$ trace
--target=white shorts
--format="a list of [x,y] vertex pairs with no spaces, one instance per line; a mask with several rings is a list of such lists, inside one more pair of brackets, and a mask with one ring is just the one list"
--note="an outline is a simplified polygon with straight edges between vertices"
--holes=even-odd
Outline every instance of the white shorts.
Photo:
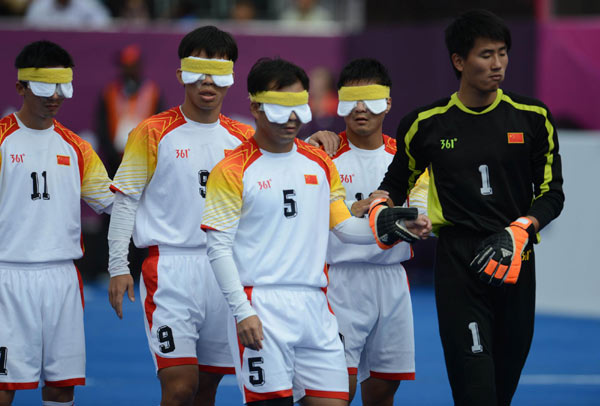
[[186,365],[198,365],[201,371],[222,374],[234,374],[233,363],[227,340],[227,326],[229,309],[218,285],[204,249],[195,248],[149,247],[149,255],[143,263],[140,284],[141,301],[145,315],[144,319],[149,345],[157,370],[171,366]]
[[47,386],[65,387],[85,384],[85,343],[83,319],[83,286],[79,273],[71,260],[53,263],[25,264],[0,263],[0,335],[0,390],[36,389],[41,380]]
[[371,377],[388,380],[415,380],[415,354],[412,306],[406,272],[401,264],[394,265],[354,264],[348,263],[329,267],[330,284],[327,291],[329,300],[338,320],[340,331],[344,337],[346,357],[349,374],[358,376],[360,383]]
[[262,323],[264,337],[262,350],[256,351],[243,347],[239,344],[234,318],[230,317],[229,339],[234,359],[238,384],[243,395],[244,403],[293,396],[295,402],[307,396],[342,399],[348,400],[348,378],[343,349],[336,320],[330,309],[324,292],[320,288],[285,286],[263,287],[245,288],[249,298]]

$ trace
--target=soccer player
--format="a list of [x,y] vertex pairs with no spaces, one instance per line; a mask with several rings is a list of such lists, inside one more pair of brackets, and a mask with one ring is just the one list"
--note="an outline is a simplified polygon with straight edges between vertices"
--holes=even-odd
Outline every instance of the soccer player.
[[557,132],[550,112],[543,102],[499,89],[505,74],[511,42],[510,31],[499,17],[485,10],[474,10],[462,14],[446,28],[446,42],[452,65],[460,81],[459,90],[449,97],[413,111],[401,120],[397,134],[398,150],[379,188],[388,192],[392,202],[403,202],[418,176],[429,166],[430,171],[429,214],[438,239],[435,267],[435,288],[439,327],[449,380],[456,405],[509,405],[517,387],[521,371],[528,354],[533,334],[535,298],[535,276],[533,243],[537,241],[536,233],[561,213],[564,199]]
[[2,406],[10,405],[17,389],[36,389],[43,378],[42,405],[73,406],[74,385],[85,385],[85,345],[83,319],[84,302],[81,278],[72,260],[82,257],[80,202],[81,198],[98,213],[110,213],[113,200],[107,171],[90,145],[54,119],[65,99],[73,96],[72,75],[73,60],[69,53],[57,44],[46,41],[38,41],[25,46],[16,58],[17,77],[16,90],[23,99],[21,110],[0,119],[0,233],[3,237],[0,254],[0,402]]
[[185,92],[183,104],[146,119],[132,131],[125,148],[123,160],[117,172],[112,186],[116,193],[115,207],[109,229],[109,299],[118,316],[122,318],[122,302],[125,291],[133,301],[133,281],[127,265],[127,253],[131,234],[137,248],[149,247],[149,255],[143,264],[140,285],[147,337],[162,389],[161,405],[213,405],[218,384],[225,373],[235,372],[227,341],[227,305],[217,285],[206,254],[206,235],[200,228],[206,193],[206,183],[213,166],[223,158],[226,150],[232,150],[253,133],[252,128],[221,115],[222,102],[233,81],[233,65],[238,55],[237,45],[231,35],[212,26],[204,26],[189,33],[182,39],[178,50],[181,66],[177,71],[177,77]]
[[[333,233],[329,239],[327,255],[330,281],[328,296],[344,337],[346,357],[350,381],[350,401],[354,397],[358,373],[361,386],[362,401],[364,405],[393,405],[393,399],[401,380],[413,380],[415,375],[414,338],[412,308],[406,272],[401,262],[412,258],[411,244],[403,242],[388,250],[384,251],[375,244],[359,245],[344,243]],[[386,68],[377,60],[365,58],[354,60],[343,68],[337,85],[339,94],[338,114],[344,118],[347,129],[339,134],[340,144],[333,159],[348,197],[346,201],[355,216],[363,217],[374,198],[371,194],[379,185],[396,152],[396,140],[382,133],[383,120],[391,108],[390,90],[392,83]],[[426,191],[427,181],[421,183]]]
[[[253,405],[292,405],[293,400],[305,405],[346,405],[348,400],[348,377],[342,342],[338,334],[338,325],[326,299],[327,273],[324,267],[328,236],[330,227],[344,241],[366,244],[374,241],[367,220],[351,216],[344,203],[344,191],[334,164],[324,152],[295,138],[300,126],[312,118],[308,104],[308,78],[302,69],[283,59],[260,59],[252,68],[247,79],[251,103],[250,108],[256,122],[256,132],[253,138],[241,145],[215,167],[208,182],[206,207],[202,224],[208,235],[208,254],[215,274],[234,316],[229,328],[229,337],[236,367],[236,375],[246,404]],[[423,218],[404,222],[417,234],[423,226]]]

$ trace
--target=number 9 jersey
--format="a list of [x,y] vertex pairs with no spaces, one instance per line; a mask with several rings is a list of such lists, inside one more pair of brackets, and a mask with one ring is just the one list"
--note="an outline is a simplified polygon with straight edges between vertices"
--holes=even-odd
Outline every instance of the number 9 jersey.
[[112,189],[140,201],[136,214],[133,236],[134,243],[139,248],[158,245],[166,245],[174,247],[205,247],[206,237],[200,228],[201,219],[204,208],[208,175],[215,164],[225,156],[225,151],[232,150],[254,133],[252,127],[239,123],[220,114],[218,122],[207,124],[199,123],[184,117],[180,107],[176,107],[146,119],[131,132],[125,150],[122,162],[115,176]]

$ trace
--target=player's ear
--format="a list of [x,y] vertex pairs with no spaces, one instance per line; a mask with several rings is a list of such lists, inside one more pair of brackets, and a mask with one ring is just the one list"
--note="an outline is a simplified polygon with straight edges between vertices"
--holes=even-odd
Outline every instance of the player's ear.
[[464,60],[459,54],[455,53],[453,53],[451,57],[451,59],[452,63],[456,70],[457,70],[462,73],[462,72],[464,68]]
[[386,101],[387,103],[387,108],[386,106],[385,114],[389,113],[390,109],[391,111],[392,103],[392,98],[390,97],[388,97]]
[[21,81],[17,81],[16,84],[16,88],[17,92],[20,96],[24,96],[25,95],[26,87]]
[[176,71],[176,76],[178,81],[181,85],[185,86],[185,83],[183,82],[182,75],[182,71],[179,67]]
[[256,119],[260,118],[259,117],[259,110],[261,103],[253,102],[251,102],[250,105],[250,109],[252,116]]

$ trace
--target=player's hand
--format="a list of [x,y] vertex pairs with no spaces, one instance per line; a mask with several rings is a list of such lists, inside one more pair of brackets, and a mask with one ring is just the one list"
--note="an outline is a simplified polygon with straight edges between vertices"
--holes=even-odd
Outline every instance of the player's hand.
[[392,205],[391,200],[389,200],[389,192],[384,190],[376,190],[372,192],[371,192],[369,196],[369,197],[378,198],[383,198],[388,200],[388,204],[391,205]]
[[474,272],[485,282],[494,286],[499,286],[504,283],[509,284],[515,284],[518,279],[521,267],[521,255],[530,238],[535,238],[535,228],[532,221],[526,217],[520,217],[502,231],[492,235],[484,240],[480,245],[475,256],[470,265]]
[[109,282],[108,294],[110,303],[119,318],[122,319],[123,315],[122,308],[124,294],[127,292],[128,297],[131,302],[135,302],[134,286],[133,277],[129,274],[125,274],[112,277]]
[[368,198],[356,201],[352,204],[351,209],[352,215],[356,217],[362,217],[368,212],[371,202],[377,198],[383,198],[387,199],[389,197],[389,193],[386,191],[377,190],[371,194]]
[[262,327],[262,323],[258,317],[259,316],[253,315],[237,323],[237,333],[240,341],[243,346],[249,348],[253,350],[258,351],[263,348],[262,344],[262,340],[264,339]]
[[412,234],[417,235],[419,239],[423,240],[428,238],[432,230],[432,224],[430,219],[425,215],[419,214],[416,220],[405,220],[405,224],[407,228]]
[[340,144],[340,140],[339,136],[335,133],[330,131],[318,131],[310,136],[307,142],[311,145],[318,147],[322,147],[327,154],[332,158],[336,153]]
[[424,227],[422,220],[417,223],[418,215],[418,211],[416,208],[394,207],[389,207],[385,198],[376,198],[371,204],[369,210],[369,222],[378,246],[383,249],[388,249],[400,242],[405,241],[411,243],[420,239],[419,235],[413,233],[407,228],[406,221],[411,220],[416,221],[411,225],[420,228]]

